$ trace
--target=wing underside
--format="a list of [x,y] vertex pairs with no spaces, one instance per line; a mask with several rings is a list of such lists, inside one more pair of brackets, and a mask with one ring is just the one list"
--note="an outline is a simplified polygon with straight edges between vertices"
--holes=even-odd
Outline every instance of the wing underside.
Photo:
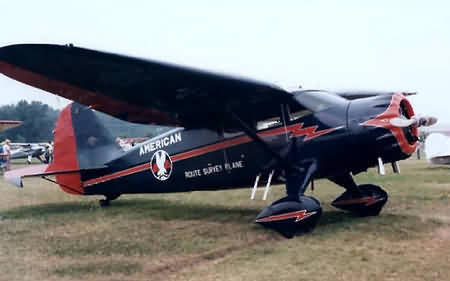
[[232,112],[245,121],[258,120],[273,116],[280,108],[273,105],[292,102],[292,94],[274,85],[252,80],[203,71],[182,66],[69,46],[34,44],[22,44],[0,48],[0,72],[16,80],[88,106],[127,121],[171,126],[223,128],[234,129],[236,126],[228,115]]

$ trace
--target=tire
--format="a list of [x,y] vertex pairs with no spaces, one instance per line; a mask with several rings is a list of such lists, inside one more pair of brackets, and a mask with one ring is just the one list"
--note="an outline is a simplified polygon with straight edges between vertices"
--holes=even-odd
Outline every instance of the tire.
[[373,207],[362,209],[358,212],[356,213],[359,215],[363,217],[368,216],[378,216],[380,213],[386,202],[387,202],[388,196],[385,190],[384,190],[379,186],[371,184],[364,184],[358,186],[362,193],[363,194],[367,196],[373,196],[378,197],[380,201],[379,201],[373,205]]
[[99,200],[99,203],[100,207],[106,207],[110,206],[110,201],[106,199],[103,199]]
[[388,199],[388,194],[380,187],[376,185],[370,184],[358,185],[360,193],[356,195],[354,192],[346,191],[341,195],[334,201],[331,203],[334,207],[348,211],[349,211],[362,217],[369,216],[378,216]]
[[315,227],[322,213],[322,209],[318,200],[312,197],[306,196],[300,196],[298,199],[292,200],[292,198],[286,197],[279,200],[262,210],[260,214],[256,218],[255,222],[276,231],[287,238],[292,238],[297,234],[311,232]]

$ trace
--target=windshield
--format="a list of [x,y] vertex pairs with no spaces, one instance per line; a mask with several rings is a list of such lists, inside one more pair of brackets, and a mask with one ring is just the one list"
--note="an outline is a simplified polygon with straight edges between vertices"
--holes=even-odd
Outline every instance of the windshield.
[[301,91],[296,93],[294,98],[303,106],[313,112],[317,112],[322,111],[331,107],[338,106],[345,106],[348,102],[347,100],[333,93],[328,92],[324,91],[314,90],[309,90],[307,91]]

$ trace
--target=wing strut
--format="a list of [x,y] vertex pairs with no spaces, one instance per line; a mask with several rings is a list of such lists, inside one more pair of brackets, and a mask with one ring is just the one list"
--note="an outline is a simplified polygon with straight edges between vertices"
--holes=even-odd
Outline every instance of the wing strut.
[[244,121],[240,119],[238,115],[232,111],[230,112],[234,120],[236,120],[243,131],[266,151],[272,155],[283,167],[283,168],[287,170],[287,169],[291,168],[286,158],[284,158],[277,152],[270,147],[262,138],[258,136],[256,132],[247,125]]
[[[278,163],[280,163],[285,171],[287,180],[286,185],[286,190],[289,197],[298,200],[304,193],[308,184],[312,179],[314,174],[318,169],[318,164],[316,159],[312,159],[305,161],[298,167],[295,162],[289,162],[287,157],[283,157],[278,152],[274,150],[252,129],[242,120],[241,120],[237,114],[231,111],[232,118],[237,121],[239,125],[245,133],[257,143],[259,143],[264,150],[271,154]],[[266,192],[268,192],[268,188],[266,186]],[[258,185],[256,181],[254,185]],[[255,197],[253,193],[251,197]],[[255,193],[255,186],[253,191]]]

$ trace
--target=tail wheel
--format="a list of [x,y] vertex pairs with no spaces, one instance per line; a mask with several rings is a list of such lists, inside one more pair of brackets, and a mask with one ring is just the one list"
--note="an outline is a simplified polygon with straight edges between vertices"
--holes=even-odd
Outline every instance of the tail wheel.
[[335,200],[331,203],[334,207],[352,212],[360,216],[378,216],[388,199],[388,194],[380,187],[376,185],[368,184],[358,186],[359,192],[357,193],[350,191],[346,191],[340,196]]
[[110,206],[110,201],[106,199],[103,199],[99,200],[99,203],[100,207],[106,207]]
[[100,207],[106,207],[110,206],[110,201],[117,199],[121,194],[119,193],[108,193],[110,194],[105,194],[105,199],[103,199],[99,200],[99,203]]
[[119,197],[120,197],[121,194],[119,193],[112,193],[108,194],[105,194],[106,200],[110,200],[109,201],[115,200]]

